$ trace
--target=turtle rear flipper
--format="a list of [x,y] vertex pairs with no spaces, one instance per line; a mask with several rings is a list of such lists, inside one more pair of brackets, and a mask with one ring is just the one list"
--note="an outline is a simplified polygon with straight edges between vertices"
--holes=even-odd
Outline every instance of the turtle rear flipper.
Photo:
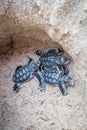
[[61,81],[59,81],[57,85],[58,87],[59,85],[59,88],[63,96],[64,94],[64,96],[67,95],[68,95],[68,91],[66,87],[65,88],[65,84]]
[[38,88],[41,92],[44,91],[45,91],[45,87],[46,85],[43,78],[39,73],[35,72],[34,73],[33,75],[38,79],[39,83],[39,87]]
[[15,85],[13,87],[13,91],[17,92],[15,93],[19,92],[20,88],[20,83],[15,83]]

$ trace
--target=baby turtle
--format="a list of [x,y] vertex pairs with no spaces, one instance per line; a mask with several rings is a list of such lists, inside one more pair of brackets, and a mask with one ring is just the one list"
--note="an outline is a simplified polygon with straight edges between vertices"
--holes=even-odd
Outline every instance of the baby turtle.
[[39,88],[41,91],[45,90],[46,83],[47,84],[52,84],[58,86],[62,94],[63,95],[67,95],[68,93],[68,91],[65,85],[71,82],[72,80],[73,79],[69,76],[65,75],[60,75],[58,71],[55,69],[51,70],[53,69],[49,70],[51,69],[47,69],[43,67],[41,67],[41,72],[35,73],[34,74],[37,78],[39,82]]
[[[66,65],[70,62],[70,58],[69,60],[65,55],[64,57],[62,50],[60,51],[58,51],[54,49],[49,49],[46,53],[40,54],[42,53],[38,50],[36,53],[37,55],[41,54],[39,60],[41,64],[42,65],[43,65],[47,68],[56,68],[58,71],[59,69],[60,64],[62,67],[60,67],[66,69],[66,71],[68,71],[65,65]],[[60,55],[61,54],[63,55]]]
[[29,62],[25,65],[21,66],[23,65],[18,66],[15,71],[15,73],[13,75],[13,80],[15,83],[15,85],[13,87],[13,91],[14,91],[18,92],[20,88],[20,85],[24,82],[30,79],[31,79],[31,76],[32,78],[34,71],[35,73],[35,69],[36,71],[40,64],[39,62],[35,62],[33,59],[29,58]]

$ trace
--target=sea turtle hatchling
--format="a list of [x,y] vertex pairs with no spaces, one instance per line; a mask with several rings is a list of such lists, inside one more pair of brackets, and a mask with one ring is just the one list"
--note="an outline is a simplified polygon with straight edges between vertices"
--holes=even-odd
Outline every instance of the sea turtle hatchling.
[[66,73],[64,74],[68,74],[68,70],[66,66],[70,61],[70,59],[63,55],[63,54],[62,50],[56,51],[58,50],[53,49],[49,49],[47,52],[42,54],[40,50],[37,50],[36,53],[38,55],[40,55],[39,62],[40,60],[41,65],[43,65],[47,68],[56,68],[59,72],[59,69],[61,69],[65,71]]
[[38,72],[34,73],[34,74],[38,80],[39,82],[39,88],[41,91],[45,90],[46,83],[47,84],[52,84],[58,86],[62,94],[63,95],[67,95],[68,93],[68,91],[66,87],[66,84],[69,84],[72,80],[72,79],[70,76],[66,75],[62,75],[61,77],[56,69],[50,69],[52,70],[43,67],[42,65],[41,70],[41,72]]
[[29,62],[25,65],[21,66],[23,65],[21,65],[17,67],[14,74],[13,75],[13,80],[15,84],[13,87],[13,91],[14,91],[18,92],[20,88],[20,85],[24,82],[32,78],[33,74],[35,71],[35,69],[36,71],[40,64],[39,62],[35,62],[33,59],[29,58]]

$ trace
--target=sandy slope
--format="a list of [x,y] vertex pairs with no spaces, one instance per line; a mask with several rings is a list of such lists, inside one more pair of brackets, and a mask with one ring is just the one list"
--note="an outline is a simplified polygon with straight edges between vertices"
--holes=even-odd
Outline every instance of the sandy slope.
[[[28,47],[20,48],[9,51],[9,53],[0,57],[0,130],[86,130],[87,128],[86,105],[85,103],[86,93],[85,89],[86,85],[84,81],[75,81],[75,85],[74,87],[69,87],[69,95],[67,96],[62,96],[58,88],[56,87],[47,85],[46,87],[46,91],[42,93],[38,90],[38,82],[35,78],[28,82],[23,84],[19,93],[15,94],[16,93],[12,91],[13,84],[12,80],[12,76],[16,67],[21,64],[23,64],[27,63],[28,59],[27,60],[28,55],[36,60],[39,58],[34,53],[37,48],[41,48],[45,50],[50,47],[54,47],[57,45],[48,43],[43,43],[43,47],[37,40],[38,44],[36,42],[32,44]],[[72,62],[70,66],[72,69]],[[73,74],[71,70],[71,74],[73,77]],[[75,80],[74,77],[72,78]]]

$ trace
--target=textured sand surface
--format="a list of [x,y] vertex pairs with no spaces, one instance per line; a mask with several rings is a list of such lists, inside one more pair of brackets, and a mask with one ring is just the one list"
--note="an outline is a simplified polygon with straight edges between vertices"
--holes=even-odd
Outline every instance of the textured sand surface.
[[[82,129],[86,130],[87,126],[86,121],[86,103],[85,105],[86,92],[85,87],[86,85],[83,80],[83,82],[75,81],[75,86],[73,87],[68,87],[69,91],[69,95],[65,96],[62,96],[59,90],[59,88],[53,86],[47,85],[46,87],[46,91],[42,93],[38,90],[38,82],[35,78],[23,84],[19,93],[15,94],[16,93],[12,91],[12,88],[14,84],[12,81],[12,76],[15,70],[15,69],[18,65],[27,63],[28,59],[27,57],[29,56],[35,59],[36,60],[38,60],[38,56],[35,55],[35,50],[37,49],[32,46],[37,46],[37,48],[41,48],[45,50],[50,47],[57,47],[57,45],[43,42],[44,46],[43,48],[39,42],[38,40],[38,44],[33,42],[33,45],[21,49],[20,48],[11,52],[10,51],[8,55],[2,55],[0,58],[0,116],[1,114],[0,123],[0,130],[46,130],[82,130]],[[72,67],[72,62],[70,65],[71,69]]]
[[[2,54],[0,57],[0,130],[87,130],[87,0],[71,0],[73,1],[67,0],[0,0],[0,54]],[[38,91],[38,82],[35,78],[21,86],[22,88],[18,94],[15,94],[12,90],[13,84],[12,80],[12,76],[14,72],[16,67],[21,64],[25,64],[28,60],[27,56],[29,56],[37,60],[39,58],[35,54],[36,49],[42,49],[44,50],[51,47],[56,47],[53,41],[58,42],[73,60],[69,66],[70,70],[70,74],[73,78],[74,82],[73,85],[68,87],[69,91],[69,96],[62,96],[58,88],[57,87],[46,85],[46,92],[42,93]]]

